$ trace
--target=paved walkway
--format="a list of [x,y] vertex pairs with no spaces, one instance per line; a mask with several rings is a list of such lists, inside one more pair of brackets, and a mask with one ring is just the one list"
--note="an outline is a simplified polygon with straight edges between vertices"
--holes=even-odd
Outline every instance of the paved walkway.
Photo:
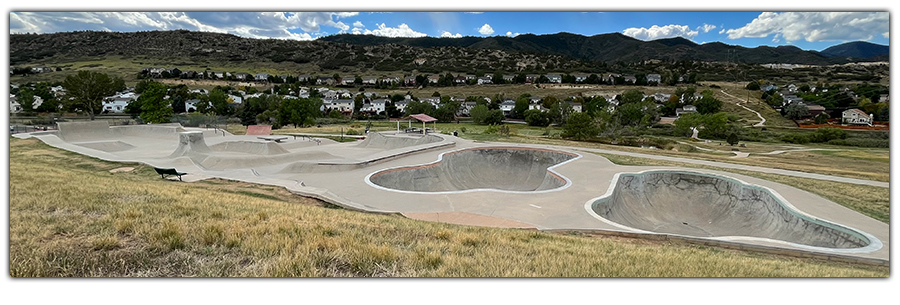
[[[840,182],[889,188],[890,186],[889,182],[884,182],[852,178],[842,177],[788,170],[738,164],[683,158],[621,151],[579,147],[547,145],[534,145],[547,148],[557,148],[564,147],[584,151],[636,157],[694,164],[742,170],[784,175],[788,176]],[[504,145],[509,143],[497,142],[491,142],[500,145]]]

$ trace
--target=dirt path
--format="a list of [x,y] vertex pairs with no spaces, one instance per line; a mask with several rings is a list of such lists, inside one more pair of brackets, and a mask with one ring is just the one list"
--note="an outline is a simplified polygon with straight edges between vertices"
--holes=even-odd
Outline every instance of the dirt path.
[[[766,121],[766,120],[760,113],[745,106],[741,105],[741,102],[734,103],[738,106],[743,108],[750,112],[754,113],[759,117],[761,121],[758,123],[753,125],[753,127],[763,127]],[[723,90],[720,90],[720,92],[730,97],[740,100],[736,97],[728,93]]]

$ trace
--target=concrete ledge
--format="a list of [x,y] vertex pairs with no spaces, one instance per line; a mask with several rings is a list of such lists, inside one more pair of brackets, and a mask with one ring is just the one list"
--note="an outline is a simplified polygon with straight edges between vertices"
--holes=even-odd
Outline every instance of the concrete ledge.
[[566,233],[571,232],[592,235],[612,236],[639,239],[659,241],[669,241],[695,245],[702,245],[737,250],[786,256],[804,258],[813,258],[823,260],[877,266],[890,266],[889,260],[856,257],[838,254],[820,253],[794,249],[790,249],[760,245],[747,244],[735,242],[714,240],[664,234],[654,234],[631,232],[604,230],[568,229],[553,229],[543,231],[555,233]]

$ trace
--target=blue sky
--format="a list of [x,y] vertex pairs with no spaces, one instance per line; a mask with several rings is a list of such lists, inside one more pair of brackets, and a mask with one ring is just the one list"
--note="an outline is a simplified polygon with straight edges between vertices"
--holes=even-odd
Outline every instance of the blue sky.
[[839,13],[817,12],[529,12],[396,12],[382,13],[360,12],[180,12],[169,13],[149,12],[109,12],[89,13],[67,12],[10,12],[10,33],[44,33],[83,30],[135,31],[183,29],[229,33],[245,37],[311,40],[322,36],[343,33],[369,34],[393,37],[405,37],[514,36],[518,34],[550,34],[562,32],[590,35],[617,32],[643,40],[650,40],[680,36],[698,43],[719,41],[724,43],[752,47],[763,45],[793,45],[806,50],[820,50],[843,42],[860,40],[889,45],[889,12],[851,12]]

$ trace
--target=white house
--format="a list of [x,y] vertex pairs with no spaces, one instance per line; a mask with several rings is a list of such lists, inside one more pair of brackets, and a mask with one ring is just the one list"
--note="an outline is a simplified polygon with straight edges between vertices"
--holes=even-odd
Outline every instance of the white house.
[[365,103],[360,110],[362,112],[367,112],[377,114],[381,113],[385,111],[388,100],[384,99],[376,99],[369,103]]
[[505,115],[509,115],[510,112],[513,111],[516,102],[514,100],[508,99],[500,103],[500,110],[502,110],[504,114]]
[[557,74],[548,74],[546,76],[550,83],[560,83],[562,82],[562,78],[561,75]]
[[572,102],[571,101],[567,103],[572,107],[574,112],[582,112],[582,103]]
[[408,106],[409,102],[408,100],[403,100],[395,102],[395,106],[399,111],[404,112],[406,107]]
[[269,74],[265,73],[259,73],[255,75],[255,81],[260,82],[267,82],[268,80]]
[[660,84],[661,82],[661,75],[659,74],[649,74],[646,76],[648,84],[649,83],[653,83]]
[[200,102],[200,100],[198,99],[191,99],[186,101],[185,102],[185,111],[188,112],[193,112],[197,111],[197,109],[196,104]]
[[332,108],[330,109],[340,111],[343,113],[352,113],[354,109],[354,101],[349,99],[339,99],[338,100],[334,100],[331,104]]
[[676,116],[680,117],[682,114],[693,113],[697,113],[696,106],[692,105],[686,105],[682,108],[676,108]]
[[482,77],[477,79],[477,83],[478,85],[487,84],[492,84],[492,79],[487,77]]
[[139,96],[139,94],[131,93],[124,93],[105,98],[103,101],[103,111],[110,113],[122,113],[127,105],[136,100]]
[[844,124],[859,125],[867,125],[871,126],[873,121],[873,117],[867,114],[863,111],[859,109],[849,109],[842,112],[842,120]]

